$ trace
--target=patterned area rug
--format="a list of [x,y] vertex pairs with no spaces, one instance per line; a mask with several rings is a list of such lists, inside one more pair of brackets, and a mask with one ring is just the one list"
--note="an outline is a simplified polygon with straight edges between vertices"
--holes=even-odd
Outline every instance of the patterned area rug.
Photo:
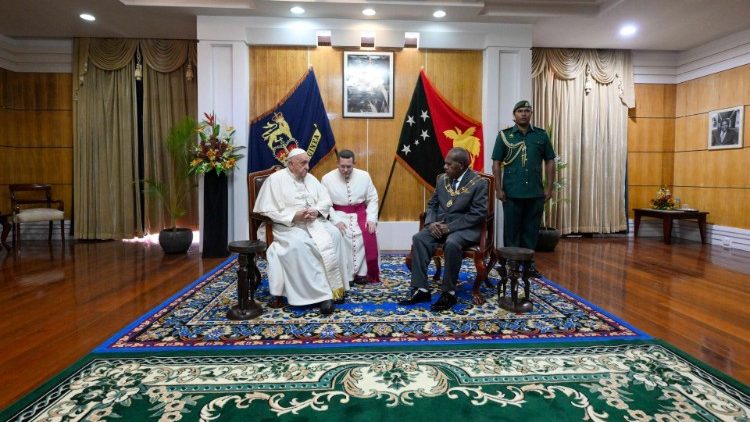
[[521,345],[488,344],[450,348],[445,346],[376,348],[274,349],[267,350],[162,353],[150,356],[142,353],[90,355],[2,413],[1,420],[18,421],[41,420],[212,420],[268,420],[272,419],[353,421],[396,420],[448,420],[454,416],[464,420],[689,420],[730,420],[747,421],[750,416],[750,388],[710,369],[664,344],[652,341],[617,341],[613,342]]
[[[200,347],[266,347],[284,345],[396,344],[410,342],[539,341],[551,340],[632,339],[649,337],[546,279],[532,279],[530,294],[535,307],[529,314],[517,314],[504,310],[498,306],[496,289],[483,286],[483,293],[488,300],[483,306],[473,305],[470,294],[476,270],[470,260],[464,260],[458,291],[459,303],[451,312],[431,312],[428,303],[410,306],[398,306],[397,301],[408,294],[410,274],[404,263],[404,255],[389,255],[382,258],[381,284],[354,287],[347,293],[345,305],[337,305],[333,315],[322,318],[316,306],[273,309],[265,306],[262,316],[250,321],[231,321],[225,317],[229,308],[237,303],[236,282],[236,259],[232,258],[111,338],[95,351],[100,352],[120,350],[136,351],[144,349],[177,350]],[[258,261],[264,278],[255,298],[264,306],[270,299],[265,272],[265,261]],[[497,275],[494,270],[490,273],[492,283],[497,285]],[[440,289],[436,287],[433,291],[435,299]]]

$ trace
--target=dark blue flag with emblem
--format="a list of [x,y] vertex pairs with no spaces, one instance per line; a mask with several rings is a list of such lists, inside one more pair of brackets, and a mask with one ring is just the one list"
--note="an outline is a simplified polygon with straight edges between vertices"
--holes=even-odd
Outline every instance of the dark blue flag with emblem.
[[253,119],[250,128],[248,151],[249,160],[248,171],[253,172],[263,170],[275,165],[285,165],[288,152],[297,147],[306,150],[310,159],[310,168],[312,168],[334,148],[335,141],[312,67],[285,98],[273,108]]
[[422,74],[420,73],[403,125],[396,154],[397,160],[403,165],[424,184],[434,189],[437,176],[443,172],[443,155],[435,133],[433,122],[422,80]]

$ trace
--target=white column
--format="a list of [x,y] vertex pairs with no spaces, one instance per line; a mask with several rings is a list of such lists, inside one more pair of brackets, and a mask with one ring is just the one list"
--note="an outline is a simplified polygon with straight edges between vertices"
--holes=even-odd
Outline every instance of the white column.
[[[491,156],[498,131],[514,124],[512,118],[512,107],[518,101],[524,99],[530,100],[532,95],[531,84],[531,50],[527,47],[489,47],[484,50],[483,63],[483,122],[485,155],[486,171],[491,172],[492,161]],[[503,217],[502,204],[499,200],[495,202],[495,244],[497,248],[503,246]]]
[[[235,145],[247,147],[249,132],[249,50],[245,41],[222,41],[200,40],[197,48],[198,100],[199,121],[204,112],[216,112],[217,121],[224,128],[232,125],[236,130],[233,139]],[[249,235],[247,192],[247,154],[245,149],[245,157],[239,161],[238,165],[228,178],[228,241],[247,239]],[[203,242],[203,229],[205,225],[203,213],[203,182],[202,177],[199,183],[199,221],[201,232],[201,251]]]

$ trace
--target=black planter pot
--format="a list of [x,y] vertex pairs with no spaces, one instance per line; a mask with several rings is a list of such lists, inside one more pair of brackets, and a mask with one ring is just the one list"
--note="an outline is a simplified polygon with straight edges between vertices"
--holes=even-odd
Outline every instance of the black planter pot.
[[554,228],[548,227],[540,227],[538,234],[537,242],[536,251],[545,252],[552,252],[555,248],[558,243],[561,236],[560,231]]
[[182,254],[186,253],[192,243],[193,237],[193,231],[187,228],[177,228],[175,229],[168,229],[162,230],[159,234],[159,243],[165,253],[170,254]]

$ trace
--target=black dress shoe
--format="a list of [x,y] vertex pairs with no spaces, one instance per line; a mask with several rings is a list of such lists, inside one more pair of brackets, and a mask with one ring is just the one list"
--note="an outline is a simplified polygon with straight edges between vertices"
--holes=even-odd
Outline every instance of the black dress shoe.
[[399,305],[411,305],[419,303],[428,302],[431,300],[431,293],[417,289],[413,289],[413,290],[409,297],[398,302]]
[[436,302],[430,306],[430,310],[438,312],[448,310],[452,308],[457,302],[456,295],[445,292],[443,292]]
[[367,278],[362,276],[358,276],[354,278],[353,283],[359,285],[366,285],[367,283]]
[[319,310],[321,315],[326,316],[332,314],[334,309],[334,305],[332,300],[326,300],[319,303]]

